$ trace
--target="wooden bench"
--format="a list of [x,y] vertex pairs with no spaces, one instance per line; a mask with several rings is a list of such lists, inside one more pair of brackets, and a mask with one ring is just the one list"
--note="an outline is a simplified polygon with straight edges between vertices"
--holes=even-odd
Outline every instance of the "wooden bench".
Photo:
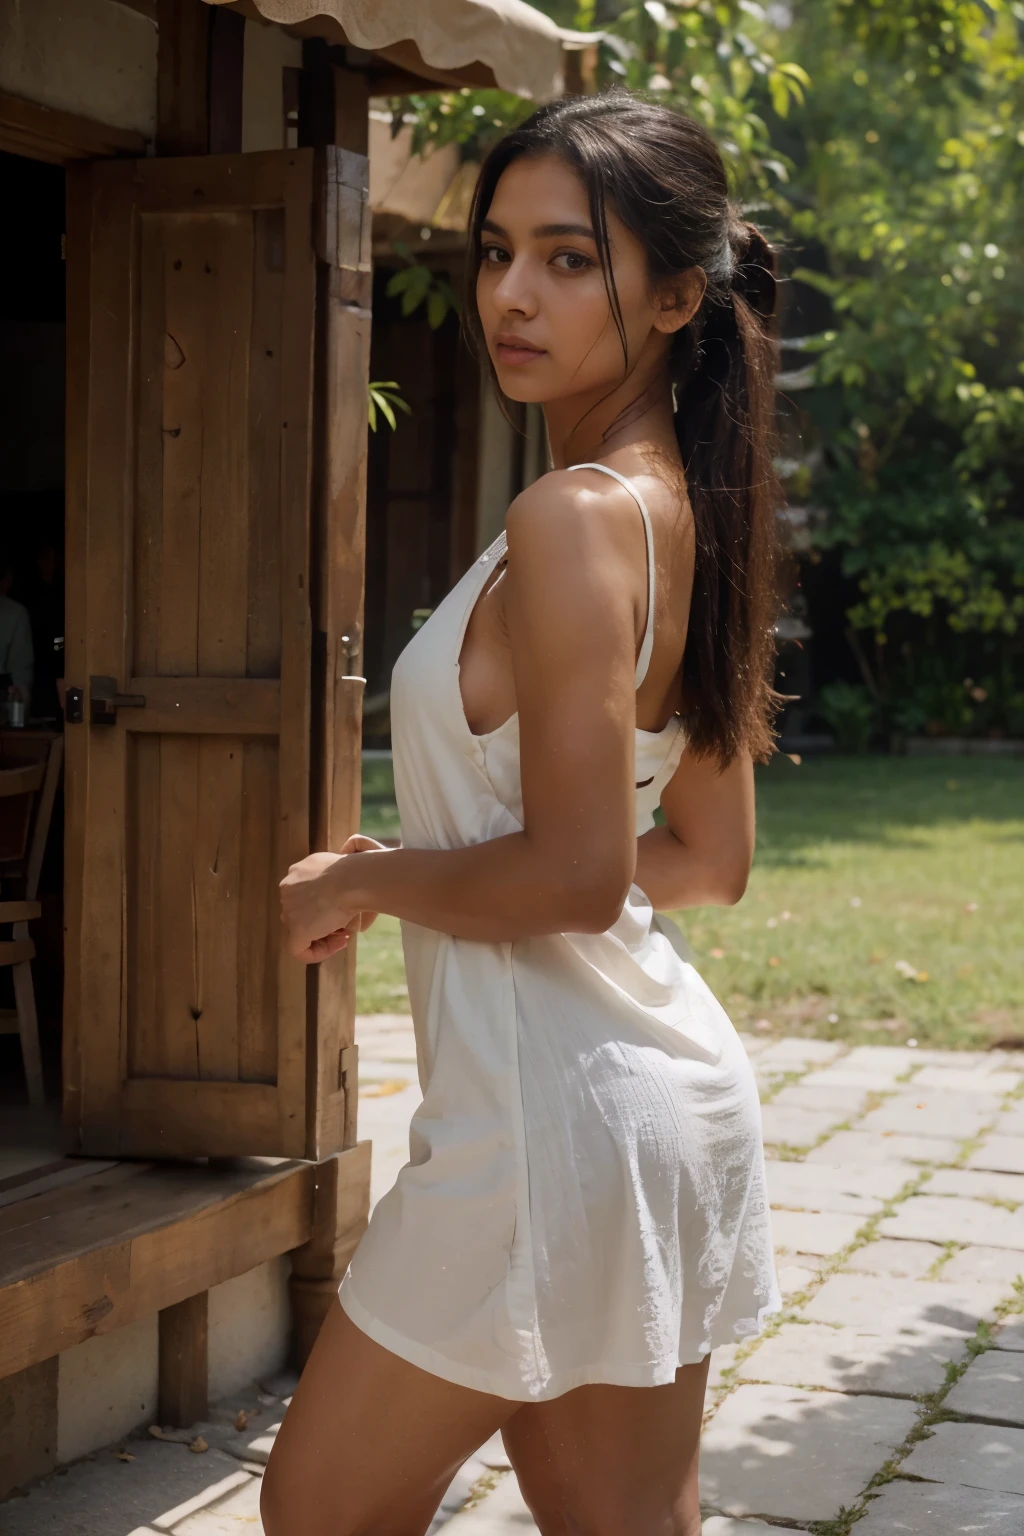
[[105,1334],[154,1312],[159,1314],[159,1422],[183,1426],[207,1415],[207,1291],[285,1252],[292,1255],[291,1289],[297,1358],[305,1359],[330,1298],[367,1222],[370,1144],[365,1142],[318,1163],[253,1158],[221,1164],[153,1164],[65,1159],[0,1183],[0,1379],[27,1369],[93,1336]]

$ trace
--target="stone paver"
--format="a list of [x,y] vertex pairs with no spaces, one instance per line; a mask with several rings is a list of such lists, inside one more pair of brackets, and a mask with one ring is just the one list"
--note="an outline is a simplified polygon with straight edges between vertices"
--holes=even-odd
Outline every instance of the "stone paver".
[[259,1504],[261,1479],[248,1475],[246,1481],[226,1490],[222,1496],[186,1512],[182,1509],[164,1516],[155,1528],[160,1533],[170,1533],[174,1536],[224,1536],[260,1525]]
[[1024,1133],[1016,1135],[994,1133],[986,1139],[983,1146],[972,1153],[967,1162],[968,1168],[1001,1171],[1006,1173],[1024,1175]]
[[701,1500],[710,1511],[736,1516],[751,1515],[803,1523],[834,1518],[842,1505],[851,1505],[877,1469],[908,1434],[917,1414],[914,1403],[887,1398],[804,1391],[782,1385],[742,1385],[724,1400],[705,1430],[701,1453]]
[[0,1504],[0,1529],[9,1536],[115,1536],[128,1536],[140,1527],[143,1535],[153,1528],[153,1522],[182,1507],[195,1506],[195,1500],[215,1503],[248,1483],[258,1481],[240,1468],[237,1460],[212,1448],[204,1455],[193,1455],[185,1445],[139,1439],[128,1442],[132,1462],[117,1460],[112,1449],[76,1463],[60,1475],[45,1479],[26,1496]]
[[808,1148],[845,1116],[830,1111],[780,1106],[774,1101],[762,1106],[762,1121],[764,1141],[769,1144],[786,1144],[796,1147]]
[[870,1162],[907,1165],[907,1179],[912,1178],[918,1170],[916,1165],[948,1162],[954,1160],[960,1149],[960,1142],[949,1136],[928,1137],[896,1134],[881,1135],[863,1130],[864,1120],[859,1128],[837,1133],[808,1155],[808,1160],[839,1164],[843,1163],[861,1165]]
[[[854,1252],[844,1266],[844,1270],[880,1275],[890,1275],[916,1279],[923,1278],[938,1260],[943,1258],[945,1250],[937,1244],[907,1240],[877,1239]],[[1000,1278],[995,1276],[971,1274],[957,1278],[977,1279]]]
[[948,1329],[968,1335],[973,1334],[980,1320],[993,1321],[997,1307],[1006,1295],[1004,1287],[992,1284],[951,1284],[942,1280],[933,1281],[839,1273],[830,1277],[803,1310],[802,1315],[813,1321],[839,1325],[850,1325],[870,1331],[896,1331],[909,1324]]
[[1024,1427],[1024,1355],[994,1348],[978,1356],[944,1400],[945,1407],[971,1418]]
[[898,1480],[883,1487],[879,1496],[868,1503],[866,1516],[853,1527],[858,1536],[1019,1536],[1024,1530],[1024,1499],[1013,1494],[991,1492],[959,1486]]
[[955,1330],[909,1323],[885,1333],[852,1326],[835,1328],[824,1324],[790,1323],[763,1344],[741,1365],[740,1379],[809,1388],[822,1388],[838,1393],[874,1393],[907,1398],[936,1391],[945,1381],[948,1364],[964,1358],[965,1336]]
[[1021,1081],[1020,1074],[996,1070],[987,1070],[983,1067],[963,1068],[952,1066],[927,1066],[913,1076],[911,1085],[914,1092],[922,1088],[935,1089],[960,1093],[982,1092],[991,1096],[1007,1094],[1017,1089]]
[[950,1281],[975,1280],[1000,1283],[1008,1293],[1016,1280],[1020,1278],[1024,1269],[1024,1254],[1010,1250],[976,1245],[963,1248],[954,1254],[942,1268],[942,1278]]
[[[702,1524],[702,1536],[780,1536],[779,1526],[771,1526],[761,1521],[736,1520],[729,1517],[713,1516]],[[807,1531],[797,1531],[787,1526],[785,1536],[810,1536]]]
[[771,1205],[809,1211],[831,1211],[866,1216],[880,1211],[885,1201],[897,1195],[906,1181],[904,1172],[899,1166],[889,1167],[883,1164],[869,1165],[859,1168],[851,1165],[839,1166],[814,1162],[769,1161],[767,1169]]
[[782,1297],[787,1300],[807,1290],[818,1278],[818,1271],[807,1266],[784,1263],[777,1266],[777,1277]]
[[809,1067],[814,1063],[829,1063],[844,1054],[845,1047],[841,1043],[788,1037],[774,1042],[757,1055],[758,1066],[767,1066],[776,1071],[787,1072]]
[[843,1059],[844,1069],[882,1071],[894,1077],[917,1069],[926,1063],[927,1055],[917,1048],[890,1046],[859,1046],[852,1049]]
[[892,1216],[884,1219],[880,1226],[880,1235],[943,1242],[977,1243],[985,1246],[1024,1250],[1024,1212],[1014,1212],[970,1198],[952,1198],[919,1194],[905,1201]]
[[931,1437],[917,1443],[902,1464],[901,1471],[907,1475],[932,1481],[1024,1495],[1024,1430],[971,1423],[940,1423],[935,1428]]
[[836,1122],[859,1115],[868,1096],[864,1090],[846,1085],[818,1087],[808,1087],[802,1082],[785,1086],[774,1095],[772,1105],[809,1110],[813,1112],[825,1111],[832,1113]]
[[979,1171],[967,1168],[946,1168],[936,1170],[922,1190],[930,1195],[961,1196],[984,1200],[995,1200],[1016,1205],[1024,1205],[1024,1176],[994,1171]]
[[995,1346],[1001,1350],[1024,1352],[1024,1318],[1017,1316],[1008,1319],[994,1335]]
[[1024,1100],[1019,1099],[1007,1108],[1000,1116],[994,1128],[995,1134],[1003,1136],[1024,1137]]
[[736,1344],[727,1344],[714,1349],[711,1354],[707,1383],[707,1393],[710,1397],[720,1389],[722,1373],[733,1366],[740,1346]]
[[458,1514],[456,1525],[450,1528],[460,1536],[520,1536],[527,1532],[536,1532],[537,1528],[523,1499],[514,1473],[500,1474],[493,1490],[472,1507]]
[[910,1083],[878,1108],[871,1111],[859,1122],[858,1129],[870,1133],[883,1133],[888,1131],[909,1136],[966,1139],[976,1136],[997,1117],[1002,1100],[975,1094],[970,1095],[926,1089],[917,1092]]
[[827,1257],[837,1252],[853,1240],[862,1224],[862,1217],[830,1212],[801,1212],[785,1210],[773,1210],[771,1215],[772,1229],[776,1250],[791,1254],[809,1254]]
[[887,1093],[895,1089],[898,1072],[896,1064],[889,1069],[851,1066],[848,1058],[844,1058],[834,1065],[810,1072],[801,1078],[798,1086],[805,1089],[820,1088],[860,1089],[867,1093]]

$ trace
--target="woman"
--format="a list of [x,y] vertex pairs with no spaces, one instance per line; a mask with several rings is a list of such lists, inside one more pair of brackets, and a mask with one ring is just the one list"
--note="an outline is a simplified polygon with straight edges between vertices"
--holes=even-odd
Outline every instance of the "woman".
[[392,694],[395,776],[404,847],[389,852],[363,838],[295,865],[282,886],[289,951],[309,963],[333,953],[377,911],[401,917],[424,1100],[411,1126],[411,1160],[376,1211],[310,1359],[266,1473],[263,1507],[267,1536],[421,1536],[458,1465],[498,1428],[542,1534],[700,1536],[696,1461],[709,1351],[755,1332],[777,1305],[756,1088],[736,1031],[652,911],[740,899],[753,850],[753,760],[770,752],[773,492],[768,433],[772,411],[774,271],[770,248],[730,207],[721,157],[703,129],[685,118],[616,93],[552,104],[500,142],[483,168],[470,227],[474,264],[466,317],[506,397],[543,404],[555,469],[515,499],[505,530],[414,638],[396,667]]

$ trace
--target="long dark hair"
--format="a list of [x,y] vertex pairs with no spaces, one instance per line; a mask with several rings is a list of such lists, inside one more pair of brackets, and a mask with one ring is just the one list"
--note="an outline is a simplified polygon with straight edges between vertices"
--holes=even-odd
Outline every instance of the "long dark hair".
[[670,354],[676,428],[695,525],[695,574],[683,664],[684,707],[689,746],[697,756],[714,756],[724,768],[744,747],[763,760],[773,751],[772,719],[778,698],[770,682],[774,654],[776,485],[772,456],[777,288],[775,254],[763,235],[731,205],[723,159],[707,130],[690,118],[617,90],[593,96],[565,98],[542,108],[498,143],[482,165],[470,218],[471,257],[463,312],[470,343],[485,358],[474,286],[481,258],[481,229],[502,172],[518,157],[556,153],[576,171],[587,193],[599,258],[627,369],[631,365],[609,251],[607,203],[645,248],[652,282],[700,267],[708,278],[705,296],[695,317],[675,335]]

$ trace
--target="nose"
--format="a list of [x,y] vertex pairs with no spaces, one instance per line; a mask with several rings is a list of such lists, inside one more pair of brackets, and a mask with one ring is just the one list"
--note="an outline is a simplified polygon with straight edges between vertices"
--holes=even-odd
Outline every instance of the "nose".
[[530,278],[529,266],[524,258],[517,257],[501,269],[501,276],[493,290],[494,303],[505,314],[515,314],[528,319],[536,315],[538,306],[533,284]]

